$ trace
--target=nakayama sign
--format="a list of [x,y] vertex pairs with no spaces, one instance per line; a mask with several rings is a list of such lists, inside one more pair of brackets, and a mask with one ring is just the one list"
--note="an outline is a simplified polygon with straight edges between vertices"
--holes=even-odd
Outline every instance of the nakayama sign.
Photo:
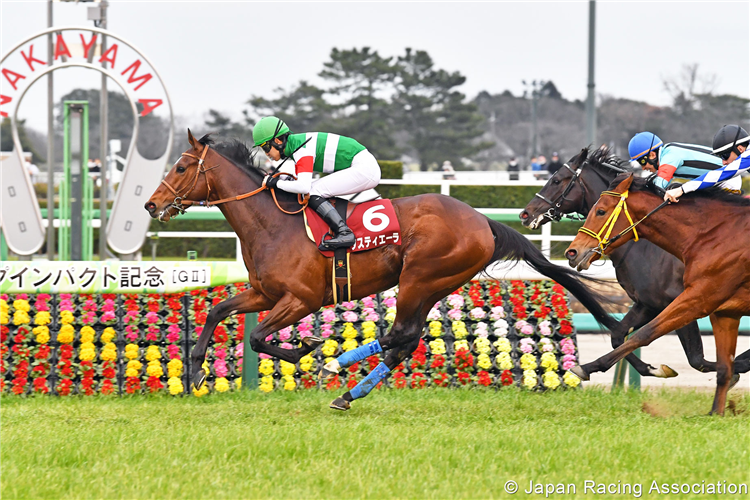
[[[122,180],[119,186],[107,227],[108,243],[113,250],[123,254],[133,253],[141,247],[151,219],[147,212],[142,208],[161,181],[173,143],[173,113],[166,87],[155,68],[142,52],[119,36],[102,29],[86,27],[57,27],[41,31],[12,48],[0,61],[0,116],[11,118],[15,154],[2,162],[2,181],[0,203],[3,208],[0,220],[8,245],[14,252],[27,255],[36,252],[44,243],[44,229],[36,196],[22,158],[22,151],[16,125],[19,106],[28,89],[39,79],[52,71],[73,67],[92,69],[106,75],[117,83],[129,99],[134,116],[134,127]],[[137,150],[139,118],[147,115],[164,105],[169,113],[170,130],[164,155],[156,159],[145,159]],[[47,64],[47,36],[50,32],[54,37],[52,65]],[[97,52],[101,38],[106,34],[108,46],[104,53]],[[144,107],[139,114],[136,104],[140,104]]]

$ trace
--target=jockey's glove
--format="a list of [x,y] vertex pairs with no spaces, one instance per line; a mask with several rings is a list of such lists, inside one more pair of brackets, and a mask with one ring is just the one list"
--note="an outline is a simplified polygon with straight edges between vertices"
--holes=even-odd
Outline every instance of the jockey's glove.
[[264,185],[265,183],[266,188],[271,189],[276,188],[280,177],[273,177],[269,175],[267,175],[264,180]]

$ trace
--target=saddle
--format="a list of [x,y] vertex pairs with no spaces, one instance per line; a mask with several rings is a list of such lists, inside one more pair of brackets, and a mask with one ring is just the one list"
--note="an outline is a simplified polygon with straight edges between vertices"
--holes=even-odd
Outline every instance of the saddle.
[[[387,199],[379,199],[355,204],[341,198],[333,198],[329,200],[339,214],[345,221],[354,234],[356,239],[355,243],[352,247],[337,249],[333,251],[320,250],[322,255],[333,259],[332,274],[332,285],[334,297],[334,303],[347,301],[351,299],[351,274],[349,270],[349,255],[354,252],[360,252],[370,250],[390,244],[401,245],[400,225],[391,201]],[[329,227],[312,208],[306,208],[303,213],[307,235],[318,247],[329,232]]]

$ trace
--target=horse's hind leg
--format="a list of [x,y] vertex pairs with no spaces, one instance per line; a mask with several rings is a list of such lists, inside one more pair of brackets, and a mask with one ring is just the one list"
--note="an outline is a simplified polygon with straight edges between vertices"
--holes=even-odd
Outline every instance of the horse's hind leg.
[[235,296],[221,302],[211,309],[206,319],[206,323],[191,353],[191,364],[193,368],[192,380],[197,390],[202,386],[207,375],[202,368],[209,342],[217,325],[227,317],[236,314],[258,312],[272,308],[275,303],[268,298],[251,288]]
[[717,387],[712,407],[711,414],[716,414],[723,415],[725,410],[727,393],[730,386],[733,373],[734,355],[735,354],[739,323],[739,317],[732,317],[714,314],[710,315],[716,345],[717,355]]
[[[614,349],[622,345],[628,334],[640,328],[653,319],[657,315],[651,309],[639,302],[635,302],[632,308],[628,312],[622,320],[619,328],[615,331],[611,331],[611,344]],[[661,378],[677,377],[677,372],[668,366],[663,364],[658,368],[646,363],[639,358],[635,353],[631,353],[625,358],[641,376],[653,376]]]
[[716,362],[707,361],[704,357],[704,350],[699,327],[697,322],[692,322],[681,329],[675,330],[686,354],[690,366],[703,373],[716,371]]

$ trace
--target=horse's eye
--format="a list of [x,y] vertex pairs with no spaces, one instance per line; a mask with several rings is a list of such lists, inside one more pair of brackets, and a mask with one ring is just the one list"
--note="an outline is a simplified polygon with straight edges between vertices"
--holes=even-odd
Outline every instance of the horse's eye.
[[560,184],[560,180],[558,179],[553,179],[553,183],[557,185]]
[[598,217],[599,216],[604,216],[606,213],[606,211],[602,209],[598,209],[596,213]]
[[178,166],[176,170],[179,173],[184,173],[185,171],[185,167],[181,166]]

